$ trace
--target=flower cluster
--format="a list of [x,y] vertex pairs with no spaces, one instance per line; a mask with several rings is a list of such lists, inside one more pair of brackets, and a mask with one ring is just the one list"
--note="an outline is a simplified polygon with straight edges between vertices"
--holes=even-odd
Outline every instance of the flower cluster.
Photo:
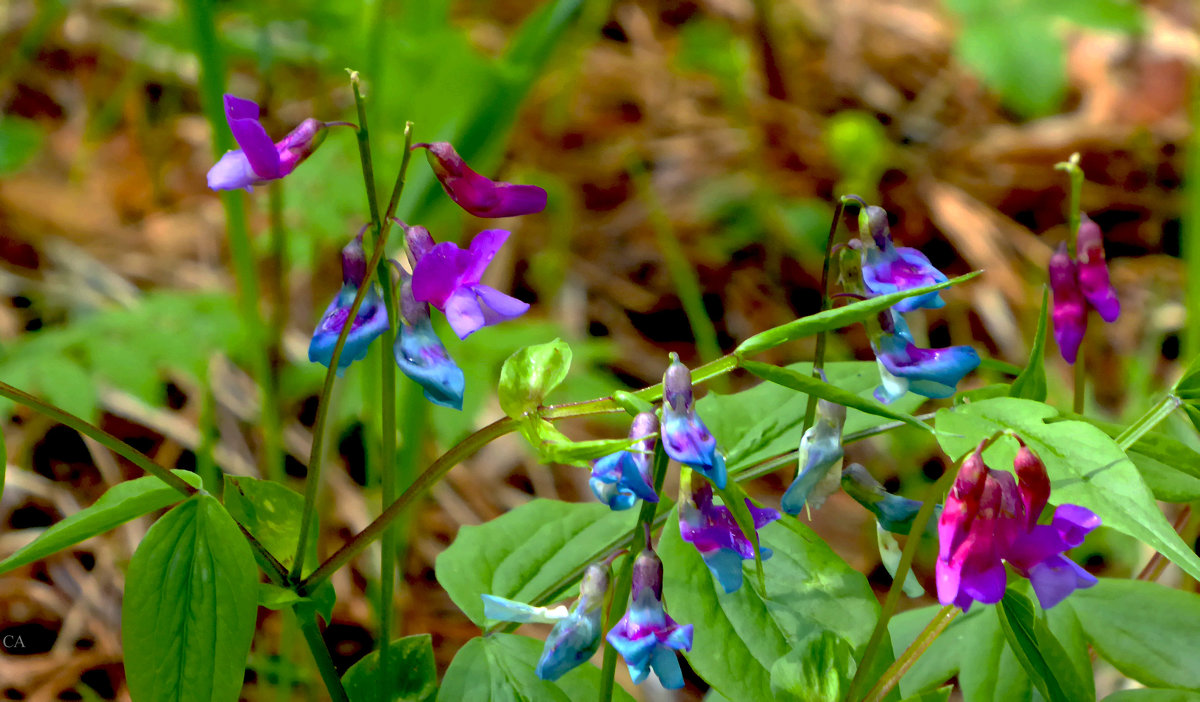
[[1071,259],[1064,241],[1049,261],[1049,279],[1053,297],[1052,315],[1054,335],[1062,356],[1067,363],[1074,364],[1086,331],[1089,306],[1096,309],[1102,319],[1110,323],[1116,320],[1120,313],[1120,302],[1110,281],[1104,252],[1102,236],[1098,225],[1085,215],[1082,215],[1076,242],[1078,261]]

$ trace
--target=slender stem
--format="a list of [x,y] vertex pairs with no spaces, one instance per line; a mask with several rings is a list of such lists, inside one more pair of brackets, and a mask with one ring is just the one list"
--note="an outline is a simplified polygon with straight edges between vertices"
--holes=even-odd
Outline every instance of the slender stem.
[[[1081,220],[1080,211],[1080,198],[1084,174],[1079,164],[1080,156],[1077,152],[1072,154],[1068,160],[1055,165],[1055,169],[1066,171],[1069,178],[1068,231],[1068,251],[1071,258],[1075,258],[1078,232]],[[1086,370],[1084,355],[1084,347],[1081,347],[1079,355],[1074,365],[1074,386],[1073,409],[1076,414],[1083,414],[1085,402]],[[1091,314],[1089,309],[1085,314]]]
[[[1156,581],[1167,565],[1167,561],[1160,552],[1156,551],[1141,571],[1135,576],[1134,580],[1141,580]],[[1191,505],[1185,505],[1179,512],[1172,529],[1182,537],[1191,513]]]
[[331,699],[337,702],[349,702],[349,699],[338,675],[331,656],[319,629],[315,612],[309,611],[295,611],[301,630]]
[[947,605],[940,610],[926,627],[903,653],[887,670],[876,685],[867,695],[864,702],[881,702],[884,698],[898,683],[901,678],[961,611],[953,605]]
[[1181,405],[1181,400],[1173,394],[1168,394],[1117,436],[1115,440],[1122,450],[1128,450],[1142,437],[1160,423]]
[[[824,253],[820,286],[821,301],[819,311],[823,312],[830,308],[829,277],[832,255],[837,232],[848,196],[838,200],[830,226]],[[817,334],[812,371],[812,376],[818,379],[824,366],[827,338],[827,332],[823,330]],[[813,424],[818,403],[818,398],[814,395],[810,395],[807,402],[805,414],[801,429],[801,434],[807,431]]]
[[268,189],[268,199],[270,230],[270,250],[275,269],[271,284],[271,298],[273,305],[265,345],[268,360],[267,371],[263,378],[261,415],[264,439],[264,453],[265,475],[272,480],[283,483],[285,475],[282,442],[282,425],[280,413],[279,376],[275,360],[281,358],[282,337],[287,323],[288,296],[286,292],[287,268],[286,241],[283,224],[283,196],[282,181]]
[[201,476],[205,489],[215,495],[221,495],[223,490],[222,475],[215,461],[214,452],[220,437],[216,422],[216,400],[213,394],[211,385],[205,378],[202,382],[198,422],[199,440],[196,450],[196,472]]

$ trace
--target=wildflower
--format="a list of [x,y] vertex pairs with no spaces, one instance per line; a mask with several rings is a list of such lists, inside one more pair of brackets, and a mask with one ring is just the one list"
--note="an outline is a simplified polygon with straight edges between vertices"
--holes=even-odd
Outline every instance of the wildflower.
[[287,176],[320,145],[326,136],[327,124],[312,118],[303,121],[280,142],[272,142],[259,120],[260,108],[256,103],[227,94],[223,98],[227,122],[240,149],[226,153],[207,173],[208,186],[215,191],[243,188],[249,191],[254,186]]
[[451,199],[470,214],[483,218],[498,218],[542,212],[547,203],[547,194],[542,188],[530,185],[519,185],[493,181],[473,171],[447,142],[413,144],[413,149],[426,148],[427,158],[437,178]]
[[[680,509],[680,533],[683,540],[693,544],[727,593],[737,591],[743,583],[742,560],[754,560],[754,546],[744,534],[727,507],[714,505],[712,485],[706,482],[693,492],[690,500],[683,500]],[[750,511],[756,530],[780,518],[780,514],[773,509],[756,507],[746,498],[746,505]],[[771,549],[760,546],[760,556],[764,561],[772,556]]]
[[413,298],[411,277],[403,276],[400,287],[400,308],[402,319],[393,349],[395,359],[401,371],[412,380],[422,386],[425,398],[437,405],[461,410],[465,389],[465,377],[463,371],[457,366],[432,328],[428,304],[418,302]]
[[1086,331],[1088,306],[1094,307],[1105,322],[1113,322],[1119,317],[1120,302],[1110,281],[1099,227],[1087,215],[1082,215],[1076,241],[1078,262],[1071,259],[1065,243],[1061,244],[1049,261],[1049,280],[1053,296],[1053,309],[1052,314],[1054,335],[1063,359],[1069,364],[1074,364]]
[[840,465],[844,454],[841,441],[842,431],[846,416],[846,407],[820,399],[815,424],[805,432],[799,444],[799,472],[781,499],[781,507],[786,513],[796,516],[808,503],[812,509],[819,508],[827,497],[836,491],[841,481]]
[[607,635],[607,640],[624,659],[634,683],[638,684],[645,680],[653,668],[663,687],[670,689],[680,689],[684,683],[682,672],[674,651],[691,649],[693,638],[693,628],[691,624],[680,626],[665,612],[662,601],[663,564],[649,545],[648,529],[646,547],[636,558],[633,567],[631,587],[631,604],[624,616]]
[[1013,474],[986,468],[982,459],[983,444],[965,460],[951,490],[938,523],[939,547],[936,576],[939,600],[944,604],[953,604],[966,611],[974,601],[991,604],[1002,599],[1006,584],[1005,560],[1018,572],[1029,579],[1043,608],[1052,607],[1076,589],[1093,586],[1097,580],[1063,554],[1082,543],[1085,536],[1101,522],[1095,514],[1081,506],[1066,504],[1057,507],[1049,526],[1036,523],[1049,498],[1049,482],[1042,462],[1022,443],[1014,466],[1022,483],[1019,488]]
[[876,355],[882,384],[873,393],[880,402],[891,403],[909,391],[930,398],[945,398],[953,395],[959,381],[980,364],[980,356],[971,346],[957,346],[940,349],[926,349],[915,346],[911,333],[902,316],[893,309],[883,312],[879,318],[884,331],[871,341]]
[[[947,281],[947,277],[934,267],[923,253],[913,248],[893,246],[886,213],[882,208],[871,206],[861,209],[859,217],[860,232],[870,232],[870,240],[862,249],[862,273],[864,286],[872,295],[880,295],[918,288]],[[922,308],[934,309],[943,307],[945,303],[937,291],[907,298],[893,306],[895,310],[902,313]]]
[[597,499],[607,504],[614,510],[628,510],[640,498],[652,503],[657,503],[659,499],[652,486],[651,461],[654,444],[653,434],[658,431],[658,421],[654,412],[642,412],[634,418],[629,434],[630,439],[641,439],[629,449],[600,458],[594,464],[589,484]]
[[1110,281],[1104,252],[1102,236],[1098,225],[1085,215],[1081,215],[1081,221],[1077,235],[1076,246],[1079,260],[1077,272],[1079,287],[1083,295],[1105,322],[1111,323],[1118,318],[1120,311],[1120,302]]
[[677,354],[671,353],[671,362],[663,377],[664,397],[662,419],[662,434],[664,450],[671,458],[699,471],[719,489],[724,489],[727,479],[725,460],[716,447],[716,440],[696,413],[693,400],[690,369],[679,361]]
[[564,605],[551,608],[537,607],[487,594],[482,595],[486,617],[502,621],[554,623],[536,668],[536,673],[540,679],[554,681],[592,657],[599,647],[602,630],[603,601],[608,587],[610,561],[588,565],[581,582],[579,599],[569,613]]
[[474,237],[468,250],[463,250],[451,242],[443,242],[435,246],[420,258],[413,271],[412,290],[416,301],[429,303],[444,312],[453,331],[461,340],[483,327],[518,317],[530,309],[528,304],[480,283],[484,271],[508,237],[510,232],[502,230],[485,230]]
[[[342,251],[343,285],[324,313],[315,330],[308,351],[309,360],[329,367],[339,335],[348,318],[358,289],[366,275],[366,260],[362,245],[363,229]],[[366,292],[357,314],[352,323],[338,362],[338,374],[342,373],[350,364],[365,357],[372,342],[389,327],[386,308],[373,282]]]
[[[923,503],[890,493],[860,464],[855,463],[846,467],[842,473],[841,482],[843,490],[856,501],[874,514],[880,527],[892,533],[906,535],[910,533],[914,519]],[[940,515],[942,509],[939,505],[935,510],[935,516]]]

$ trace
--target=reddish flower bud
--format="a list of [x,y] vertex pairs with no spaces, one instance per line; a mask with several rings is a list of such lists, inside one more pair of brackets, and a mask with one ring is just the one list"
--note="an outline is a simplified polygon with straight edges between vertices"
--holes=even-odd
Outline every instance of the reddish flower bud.
[[1105,322],[1113,322],[1118,318],[1120,311],[1120,302],[1110,281],[1105,257],[1101,232],[1097,224],[1083,214],[1077,237],[1078,269],[1078,284],[1083,295],[1097,311]]
[[1070,364],[1074,364],[1086,330],[1087,318],[1087,307],[1077,279],[1077,268],[1075,262],[1068,256],[1066,244],[1062,243],[1051,258],[1049,264],[1049,280],[1053,296],[1052,318],[1054,336],[1064,360]]

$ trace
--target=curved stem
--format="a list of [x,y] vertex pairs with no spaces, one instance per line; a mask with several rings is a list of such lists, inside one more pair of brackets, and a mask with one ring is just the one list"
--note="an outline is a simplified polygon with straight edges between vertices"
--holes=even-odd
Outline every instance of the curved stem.
[[[830,307],[829,285],[828,281],[836,236],[847,199],[855,198],[861,204],[862,199],[855,196],[845,196],[838,200],[830,226],[824,253],[820,286],[821,299],[819,312],[823,312]],[[819,378],[824,365],[827,337],[827,332],[823,330],[817,334],[812,371],[813,377]],[[805,414],[801,429],[802,436],[814,423],[818,399],[815,395],[810,395],[807,402]]]
[[885,672],[878,682],[867,695],[864,702],[881,702],[888,693],[898,684],[900,679],[961,611],[953,605],[947,605],[938,612],[927,626],[901,655]]
[[332,659],[318,626],[315,612],[310,610],[297,608],[295,613],[306,642],[313,656],[319,672],[331,699],[337,702],[349,702],[349,699],[338,675]]
[[[1081,155],[1077,152],[1071,155],[1067,161],[1055,164],[1055,169],[1067,172],[1069,179],[1068,225],[1068,252],[1073,261],[1076,256],[1077,238],[1081,220],[1080,213],[1080,198],[1084,174],[1079,164]],[[1083,414],[1085,401],[1086,371],[1082,346],[1079,355],[1074,365],[1073,411],[1077,414]],[[1090,315],[1090,308],[1084,313]]]

